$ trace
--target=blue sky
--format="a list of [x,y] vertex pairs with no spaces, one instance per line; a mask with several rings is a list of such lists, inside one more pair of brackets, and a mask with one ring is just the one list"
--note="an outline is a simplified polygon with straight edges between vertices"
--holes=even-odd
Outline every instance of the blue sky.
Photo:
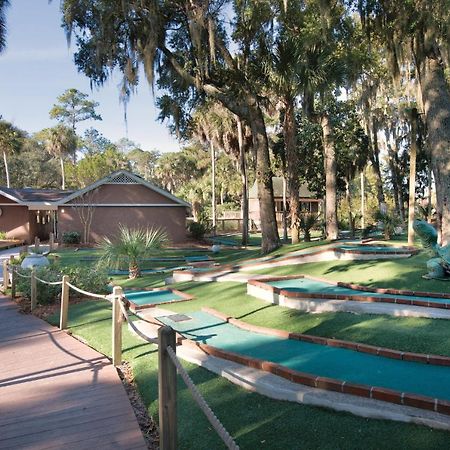
[[[48,113],[59,95],[69,88],[76,88],[85,93],[100,104],[98,110],[104,121],[88,121],[80,123],[78,127],[78,134],[82,134],[85,128],[94,127],[113,142],[126,136],[126,127],[124,122],[123,107],[120,103],[118,86],[120,81],[118,74],[102,88],[91,90],[88,78],[78,73],[73,60],[73,51],[68,49],[64,31],[60,26],[61,16],[59,10],[60,0],[54,0],[49,4],[47,0],[12,0],[11,5],[7,10],[7,47],[5,52],[0,55],[0,115],[17,126],[31,133],[55,125],[56,121],[50,119]],[[180,148],[178,143],[170,134],[166,126],[156,121],[158,111],[155,106],[150,87],[144,77],[136,94],[132,96],[127,108],[128,124],[128,138],[138,143],[146,150],[156,149],[162,152],[174,151]]]

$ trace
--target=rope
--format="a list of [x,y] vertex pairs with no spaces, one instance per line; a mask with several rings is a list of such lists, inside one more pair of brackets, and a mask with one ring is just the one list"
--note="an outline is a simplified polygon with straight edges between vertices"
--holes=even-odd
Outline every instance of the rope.
[[126,309],[121,299],[119,299],[119,304],[123,314],[126,320],[129,325],[137,335],[149,343],[154,344],[158,344],[158,339],[156,339],[150,338],[140,331],[129,317]]
[[20,273],[17,269],[13,268],[12,270],[18,275],[23,278],[31,278],[31,275],[25,275]]
[[76,291],[87,296],[90,296],[96,298],[104,299],[110,301],[110,296],[108,295],[104,295],[96,294],[86,291],[83,290],[69,283],[67,283],[67,285]]
[[44,284],[51,285],[62,285],[63,283],[62,281],[56,282],[51,282],[43,280],[35,276],[35,278],[38,282],[39,281]]
[[171,347],[167,347],[167,352],[176,367],[178,372],[191,392],[194,399],[222,440],[229,449],[234,450],[239,450],[239,446],[235,442],[231,436],[216,416],[200,393],[189,375],[181,364],[174,351]]

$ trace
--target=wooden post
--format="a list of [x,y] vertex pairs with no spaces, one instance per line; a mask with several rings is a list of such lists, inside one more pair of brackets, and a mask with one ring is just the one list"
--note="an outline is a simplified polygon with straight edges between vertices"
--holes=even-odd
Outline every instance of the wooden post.
[[15,272],[15,266],[11,263],[13,263],[14,257],[12,256],[10,256],[11,277],[11,298],[14,299],[16,295],[16,284],[17,276]]
[[159,405],[160,450],[175,450],[177,447],[177,415],[176,408],[177,386],[176,368],[170,358],[167,352],[167,347],[171,347],[176,352],[176,340],[174,330],[168,326],[162,326],[158,331],[159,346],[158,351],[159,362],[158,379]]
[[123,289],[119,286],[115,286],[113,290],[113,296],[112,319],[113,324],[112,331],[112,345],[113,363],[116,367],[122,364],[122,313],[119,302],[123,296]]
[[66,274],[62,278],[61,304],[60,317],[60,329],[63,330],[67,328],[68,311],[69,299],[69,287],[67,283],[69,282],[69,278]]
[[9,283],[8,263],[8,260],[6,259],[4,260],[3,261],[3,292],[6,293]]
[[31,285],[31,311],[32,311],[36,308],[37,304],[37,287],[36,272],[36,268],[32,267],[30,283]]
[[51,232],[49,234],[49,250],[52,251],[53,251],[55,242],[54,235],[54,234],[55,233]]

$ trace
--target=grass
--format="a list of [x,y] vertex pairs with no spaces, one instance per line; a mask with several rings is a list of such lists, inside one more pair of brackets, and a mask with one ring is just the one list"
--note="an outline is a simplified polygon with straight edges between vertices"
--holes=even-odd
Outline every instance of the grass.
[[254,273],[269,274],[274,276],[285,275],[305,274],[323,277],[334,281],[349,282],[374,287],[387,287],[397,289],[450,293],[450,283],[446,281],[425,279],[421,277],[428,272],[426,264],[431,257],[423,251],[417,255],[411,257],[387,260],[349,261],[341,261],[321,262],[279,267],[251,271]]
[[[234,437],[242,449],[265,448],[276,449],[295,448],[346,449],[413,448],[422,449],[446,448],[450,437],[449,433],[418,426],[387,421],[371,420],[320,408],[273,400],[237,387],[228,381],[192,364],[182,362],[216,414]],[[256,323],[273,326],[282,325],[310,333],[349,338],[359,335],[362,341],[375,342],[384,342],[387,330],[391,340],[401,336],[406,343],[412,326],[422,334],[409,346],[412,350],[419,347],[422,340],[430,347],[441,340],[441,348],[448,351],[450,334],[445,323],[431,333],[431,321],[421,320],[394,319],[390,322],[383,323],[383,318],[334,314],[317,316],[296,313],[274,306],[267,307],[263,302],[246,296],[241,285],[228,283],[185,287],[198,295],[211,295],[214,300],[210,305],[218,308],[222,303],[222,310],[235,308],[237,312],[249,314],[244,319]],[[109,304],[95,301],[70,306],[69,323],[73,334],[83,337],[91,346],[111,357],[111,309]],[[155,346],[144,343],[124,330],[123,345],[124,349],[123,358],[131,362],[137,386],[151,415],[157,418],[157,352]],[[178,398],[179,449],[215,449],[224,448],[209,424],[195,405],[183,383],[179,379]],[[207,299],[199,300],[197,304],[190,302],[183,304],[194,309]],[[179,303],[176,310],[184,310]],[[52,322],[57,323],[57,317],[52,317]],[[248,301],[247,305],[242,304],[244,299]],[[396,329],[393,335],[391,327]]]
[[[225,379],[192,364],[183,362],[190,375],[215,412],[243,449],[263,448],[278,449],[310,448],[331,449],[396,449],[400,448],[417,449],[447,448],[450,437],[450,433],[413,425],[381,420],[370,420],[321,408],[274,400],[247,391],[232,384]],[[450,356],[450,328],[447,321],[439,320],[339,313],[309,314],[269,304],[247,295],[245,284],[228,282],[214,283],[199,283],[190,282],[173,285],[178,289],[193,295],[195,300],[169,305],[174,312],[186,312],[198,310],[203,306],[209,306],[254,324],[304,333],[344,339],[408,351],[440,354]],[[427,281],[420,277],[426,270],[426,255],[422,254],[409,259],[386,261],[340,262],[309,264],[276,268],[264,272],[276,275],[281,274],[307,273],[335,280],[354,282],[371,286],[388,286],[402,289],[441,290],[450,291],[450,283]],[[96,301],[71,305],[69,309],[69,324],[73,333],[80,336],[102,353],[111,356],[111,309],[109,303]],[[131,363],[137,386],[151,415],[157,418],[157,351],[155,346],[143,342],[124,329],[123,358]],[[196,406],[181,380],[178,380],[179,449],[224,449],[216,434]],[[125,287],[162,287],[166,275],[157,274],[130,281],[126,276],[114,277],[114,281]],[[240,261],[259,252],[237,251],[221,252],[222,261]],[[50,320],[56,324],[59,317],[53,316]],[[303,243],[295,248],[305,248]]]

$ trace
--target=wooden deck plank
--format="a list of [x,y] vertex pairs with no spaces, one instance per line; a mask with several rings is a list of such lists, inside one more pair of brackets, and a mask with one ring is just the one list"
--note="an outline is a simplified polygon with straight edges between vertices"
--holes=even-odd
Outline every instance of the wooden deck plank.
[[5,297],[0,297],[0,360],[2,364],[0,374],[0,449],[93,449],[113,448],[118,449],[145,449],[146,446],[127,396],[116,371],[107,358],[63,332],[35,317],[19,314],[15,305]]

